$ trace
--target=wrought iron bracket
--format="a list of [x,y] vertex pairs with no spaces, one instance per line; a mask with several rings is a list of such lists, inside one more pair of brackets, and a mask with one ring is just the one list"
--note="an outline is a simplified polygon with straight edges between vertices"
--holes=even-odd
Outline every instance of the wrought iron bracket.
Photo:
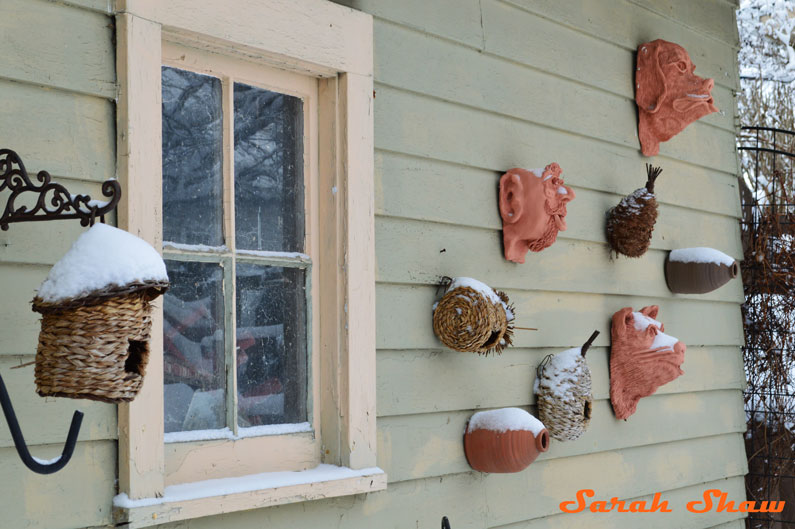
[[[37,184],[29,177],[22,161],[16,152],[8,149],[0,149],[0,191],[9,190],[10,195],[0,217],[0,229],[7,230],[9,223],[69,219],[79,219],[82,226],[91,226],[98,217],[104,224],[104,215],[115,209],[121,197],[121,188],[118,181],[111,179],[102,183],[102,194],[109,200],[105,201],[92,200],[89,195],[71,195],[63,185],[53,182],[50,174],[46,171],[40,171],[36,176]],[[34,206],[16,205],[15,201],[23,194],[36,195]]]
[[49,462],[38,460],[31,455],[25,441],[3,380],[0,375],[0,404],[7,420],[14,444],[19,456],[24,464],[32,471],[41,474],[52,474],[62,469],[69,461],[73,454],[83,418],[83,413],[79,411],[74,412],[67,438],[61,456]]

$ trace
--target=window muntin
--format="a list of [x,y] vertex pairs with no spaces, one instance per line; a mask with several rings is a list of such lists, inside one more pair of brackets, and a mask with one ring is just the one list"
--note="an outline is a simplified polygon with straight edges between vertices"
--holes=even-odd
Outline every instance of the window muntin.
[[[294,424],[292,431],[310,430],[311,365],[310,328],[312,260],[307,249],[305,174],[307,166],[306,99],[236,81],[231,75],[209,75],[163,66],[163,156],[164,254],[169,269],[178,278],[182,269],[190,268],[203,275],[186,278],[196,284],[195,291],[221,269],[221,310],[208,311],[206,305],[215,303],[205,296],[196,299],[178,298],[181,288],[164,301],[164,338],[164,402],[166,441],[284,432],[284,428],[267,429],[267,425]],[[177,113],[172,124],[165,102],[183,102],[188,119]],[[196,149],[194,156],[204,155],[205,163],[193,161],[180,165],[171,152],[190,156],[190,147]],[[203,237],[191,236],[194,224],[214,220],[220,229],[202,227]],[[197,177],[197,172],[222,183],[221,190]],[[170,220],[188,225],[187,229],[168,229]],[[187,200],[171,190],[196,191]],[[214,212],[205,216],[192,210],[208,207]],[[168,215],[170,205],[175,204],[179,215]],[[184,169],[180,172],[167,170],[165,163]],[[185,311],[191,300],[198,312]],[[204,153],[216,153],[221,144],[221,159]],[[180,345],[194,351],[187,358]],[[167,137],[175,131],[183,133],[181,138]],[[219,120],[223,134],[217,134]]]

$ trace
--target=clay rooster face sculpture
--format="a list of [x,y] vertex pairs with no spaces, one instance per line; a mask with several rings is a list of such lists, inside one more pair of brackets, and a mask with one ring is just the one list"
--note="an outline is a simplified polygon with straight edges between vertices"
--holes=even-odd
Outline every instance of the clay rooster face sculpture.
[[639,112],[639,123],[638,132],[643,155],[652,156],[659,154],[659,143],[670,139],[692,122],[718,110],[714,105],[711,92],[715,82],[711,79],[704,79],[694,74],[695,67],[685,49],[677,44],[658,39],[654,41],[642,44],[638,47],[636,75],[636,101]]
[[635,413],[638,402],[641,398],[651,395],[661,386],[675,379],[684,373],[679,367],[683,363],[686,346],[677,339],[664,333],[663,323],[656,321],[658,306],[648,306],[635,313],[630,307],[624,308],[615,313],[612,319],[612,341],[610,359],[610,396],[616,417],[623,420]]
[[537,169],[532,171],[516,168],[510,170],[500,178],[499,207],[503,225],[503,234],[505,258],[513,262],[524,263],[527,250],[538,252],[546,248],[555,242],[558,231],[566,230],[566,204],[575,198],[573,190],[565,185],[561,176],[562,171],[558,163],[552,163],[542,171]]

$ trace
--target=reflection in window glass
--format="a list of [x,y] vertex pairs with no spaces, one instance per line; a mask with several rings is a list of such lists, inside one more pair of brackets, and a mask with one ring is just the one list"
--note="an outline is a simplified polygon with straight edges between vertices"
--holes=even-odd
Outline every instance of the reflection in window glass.
[[306,382],[307,372],[305,271],[301,269],[265,266],[238,262],[236,268],[238,403],[238,424],[242,427],[271,424],[298,423],[307,421],[306,400]]
[[164,240],[178,243],[223,246],[222,225],[222,91],[220,79],[170,67],[162,67],[162,134],[163,178],[163,232]]
[[302,252],[304,243],[303,126],[303,101],[299,98],[242,84],[234,83],[235,232],[237,249]]
[[220,428],[225,427],[225,375],[223,285],[222,267],[214,263],[188,262],[166,260],[171,286],[164,296],[164,375],[165,433]]

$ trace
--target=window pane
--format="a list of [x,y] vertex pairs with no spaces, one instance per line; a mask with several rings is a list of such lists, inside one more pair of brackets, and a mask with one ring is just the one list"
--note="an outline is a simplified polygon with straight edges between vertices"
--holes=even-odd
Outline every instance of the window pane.
[[234,96],[235,222],[236,247],[241,249],[295,252],[304,251],[303,101],[298,98],[242,84],[234,83]]
[[224,342],[223,269],[216,263],[186,262],[166,260],[171,286],[164,296],[164,374],[165,432],[225,428],[225,363]]
[[237,262],[236,266],[237,284],[237,345],[239,426],[244,427],[268,424],[297,423],[307,421],[306,402],[307,355],[306,338],[306,315],[305,270],[293,268],[271,267]]
[[223,246],[222,223],[222,135],[221,84],[219,79],[169,67],[162,67],[162,78],[163,229],[164,241],[215,246]]

